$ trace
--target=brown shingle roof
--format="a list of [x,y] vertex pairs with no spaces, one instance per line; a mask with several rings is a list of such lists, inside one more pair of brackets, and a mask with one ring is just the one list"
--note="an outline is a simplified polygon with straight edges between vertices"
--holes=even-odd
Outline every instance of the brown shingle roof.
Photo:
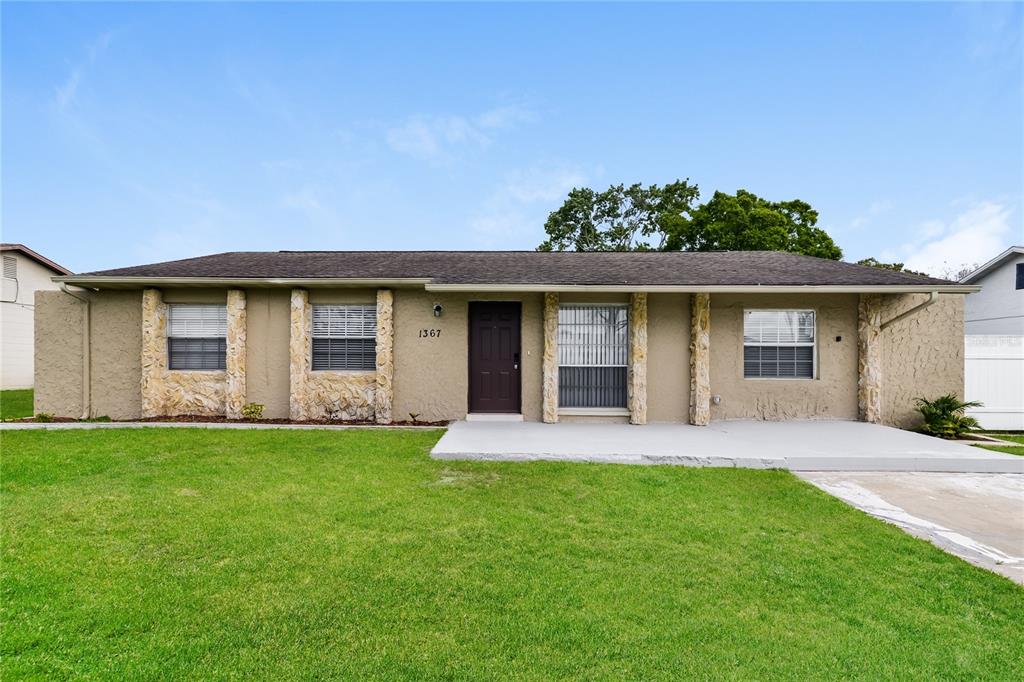
[[891,286],[953,285],[951,281],[787,253],[762,251],[736,252],[587,252],[475,251],[281,251],[277,252],[231,252],[181,260],[86,273],[79,277],[231,278],[252,279],[300,279],[315,278],[391,279],[426,278],[437,284],[493,284],[735,286],[745,285],[788,286],[816,285]]

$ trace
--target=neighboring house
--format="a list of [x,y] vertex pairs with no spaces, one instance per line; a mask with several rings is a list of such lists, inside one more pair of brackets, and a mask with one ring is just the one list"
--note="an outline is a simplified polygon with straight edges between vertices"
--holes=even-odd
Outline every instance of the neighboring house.
[[0,294],[0,389],[32,388],[33,384],[33,338],[34,298],[36,290],[57,290],[59,285],[50,280],[53,275],[71,275],[70,271],[21,244],[3,243],[0,247],[0,257],[2,261],[2,290]]
[[981,286],[981,291],[968,297],[965,308],[965,395],[967,399],[983,402],[983,407],[968,410],[984,428],[1024,430],[1024,246],[1013,246],[962,279],[960,283]]
[[271,418],[395,421],[475,418],[707,423],[719,419],[857,419],[906,426],[916,422],[913,398],[963,392],[963,295],[976,288],[924,276],[776,252],[641,253],[441,252],[237,252],[56,278],[89,289],[85,303],[61,291],[37,294],[36,409],[57,415],[132,418],[182,414],[239,416],[245,403],[262,403]]

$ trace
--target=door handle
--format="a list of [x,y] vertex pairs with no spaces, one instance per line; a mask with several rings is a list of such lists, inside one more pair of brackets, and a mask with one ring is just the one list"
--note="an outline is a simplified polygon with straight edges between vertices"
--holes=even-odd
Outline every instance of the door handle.
[[516,370],[520,369],[519,368],[519,365],[520,357],[518,352],[514,353],[513,360],[514,366],[512,367]]

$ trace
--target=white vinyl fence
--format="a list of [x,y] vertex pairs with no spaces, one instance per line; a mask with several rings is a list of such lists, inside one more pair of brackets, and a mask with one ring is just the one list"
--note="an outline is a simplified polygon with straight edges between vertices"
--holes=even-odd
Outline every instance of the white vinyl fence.
[[965,340],[965,396],[967,400],[975,400],[983,402],[983,407],[969,410],[968,414],[975,417],[984,429],[999,430],[1024,430],[1024,336],[996,335],[966,335]]

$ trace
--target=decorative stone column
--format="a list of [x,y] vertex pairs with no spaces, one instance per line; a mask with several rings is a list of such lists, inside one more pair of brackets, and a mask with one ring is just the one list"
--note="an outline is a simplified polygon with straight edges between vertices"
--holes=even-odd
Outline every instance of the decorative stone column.
[[558,370],[557,347],[559,296],[558,292],[547,292],[544,296],[543,327],[544,331],[544,342],[542,372],[543,376],[543,422],[548,423],[556,423],[558,419]]
[[858,418],[862,421],[880,424],[882,417],[881,401],[883,356],[881,324],[882,298],[880,294],[861,294],[858,309]]
[[631,424],[647,424],[647,393],[648,315],[647,292],[636,292],[631,294],[629,316],[629,337],[630,341],[628,403]]
[[690,383],[690,424],[703,426],[710,422],[710,297],[708,293],[694,293],[691,298]]
[[393,309],[394,294],[392,290],[380,288],[377,292],[376,368],[375,413],[375,422],[382,424],[391,423],[392,419],[394,362],[393,361],[393,344],[394,332]]
[[302,420],[306,418],[305,409],[305,379],[309,369],[310,357],[311,311],[308,302],[308,291],[304,289],[293,289],[291,293],[290,306],[290,387],[289,396],[290,418],[294,420]]
[[243,289],[229,289],[227,293],[226,380],[226,403],[225,414],[228,419],[241,419],[242,409],[246,401],[246,295]]
[[142,302],[141,392],[142,418],[161,416],[163,411],[163,402],[161,398],[163,379],[166,369],[166,338],[167,308],[163,302],[160,290],[146,287],[143,291]]

